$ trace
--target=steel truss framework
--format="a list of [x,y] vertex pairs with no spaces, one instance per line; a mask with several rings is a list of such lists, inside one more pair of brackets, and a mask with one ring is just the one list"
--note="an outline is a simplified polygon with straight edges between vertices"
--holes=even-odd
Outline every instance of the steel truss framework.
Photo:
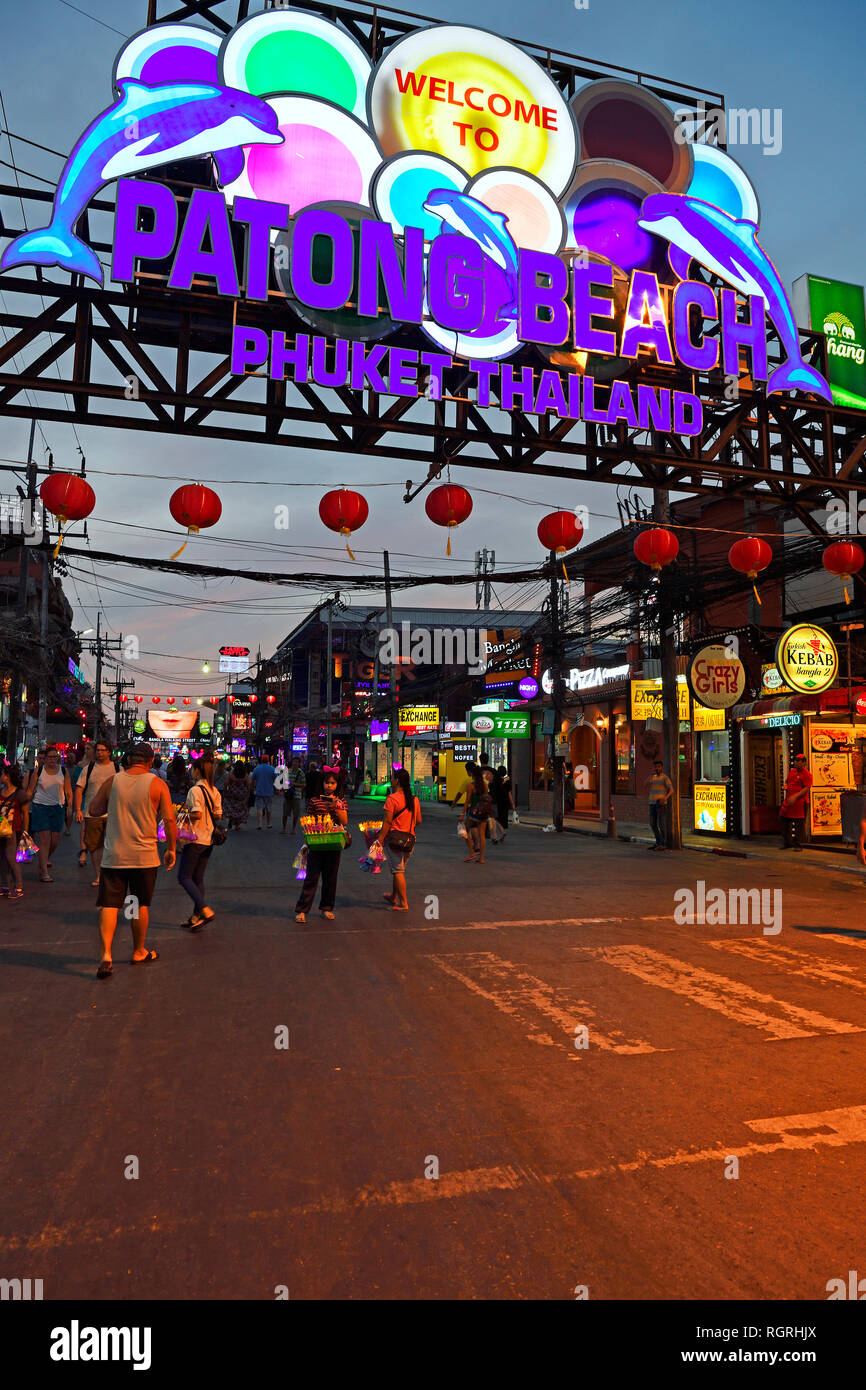
[[[466,394],[467,373],[458,363],[446,376],[443,400],[399,398],[388,403],[374,393],[230,374],[229,341],[235,315],[245,326],[305,331],[276,292],[266,306],[220,300],[207,284],[186,293],[165,289],[166,268],[150,267],[130,286],[106,291],[79,277],[2,275],[0,285],[8,304],[0,318],[7,340],[0,350],[0,414],[29,418],[362,455],[422,465],[428,482],[450,463],[505,472],[668,488],[685,493],[749,493],[804,510],[825,493],[866,492],[866,422],[862,413],[742,388],[738,399],[727,400],[722,375],[700,376],[637,364],[631,380],[694,393],[704,404],[703,431],[693,438],[636,431],[621,423],[611,426],[478,407]],[[636,81],[679,105],[723,105],[722,97],[621,68],[573,57],[525,43],[567,94],[587,78],[617,76]],[[304,1],[304,7],[345,24],[375,61],[394,40],[424,20],[395,10]],[[223,33],[248,14],[248,0],[236,0],[227,19],[225,5],[193,0],[169,9],[149,0],[147,23],[208,20]],[[176,167],[168,178],[180,199],[188,198],[191,184],[208,186],[209,169],[203,165]],[[0,186],[0,196],[43,205],[52,201],[52,192],[18,184]],[[802,333],[803,354],[821,369],[827,363],[823,335]],[[514,367],[543,365],[534,349],[525,346],[510,361]],[[405,328],[387,339],[396,346],[420,346]],[[113,212],[113,202],[97,198],[90,209],[95,216]],[[767,353],[780,361],[780,343],[771,337]],[[24,229],[0,223],[0,233],[9,238]],[[109,251],[107,244],[91,240],[97,250]],[[90,239],[86,213],[81,232]]]

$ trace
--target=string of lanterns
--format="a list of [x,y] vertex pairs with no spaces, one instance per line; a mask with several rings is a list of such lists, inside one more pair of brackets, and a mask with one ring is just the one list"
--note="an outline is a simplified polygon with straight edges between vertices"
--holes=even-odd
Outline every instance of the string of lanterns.
[[[237,696],[230,694],[226,696],[198,697],[193,702],[193,697],[181,697],[156,695],[147,697],[140,695],[130,696],[122,693],[119,697],[121,703],[133,702],[141,705],[147,698],[152,705],[159,705],[163,702],[169,707],[180,705],[188,707],[194,703],[198,706],[205,704],[216,705],[222,697],[230,703],[234,703],[238,699],[246,699],[253,704],[258,702],[258,695]],[[266,703],[271,704],[276,702],[276,696],[270,694],[264,697]]]
[[[46,509],[55,517],[61,532],[52,556],[57,557],[68,523],[88,518],[96,504],[96,494],[83,475],[52,469],[40,485],[40,497]],[[187,538],[170,559],[175,560],[185,548],[190,536],[217,524],[222,514],[222,501],[214,490],[200,483],[185,484],[173,493],[168,504],[172,518],[187,530]],[[325,492],[319,503],[319,517],[325,526],[347,539],[346,550],[353,562],[355,558],[348,540],[369,518],[369,505],[362,493],[343,487]],[[464,486],[448,482],[433,488],[425,499],[425,512],[431,522],[448,530],[446,555],[451,556],[451,530],[465,522],[473,510],[473,497]],[[544,517],[536,529],[540,543],[563,561],[563,575],[569,580],[563,557],[580,544],[584,528],[573,511],[557,510]],[[678,556],[679,542],[675,533],[663,526],[640,530],[632,546],[637,559],[658,574]],[[731,567],[751,580],[757,603],[761,603],[756,580],[772,561],[772,547],[760,536],[745,536],[732,543],[727,557]],[[852,541],[830,543],[822,555],[823,568],[841,580],[846,604],[851,603],[847,585],[866,563],[864,549]],[[176,697],[166,697],[166,704],[173,705]],[[155,704],[163,697],[152,697]]]

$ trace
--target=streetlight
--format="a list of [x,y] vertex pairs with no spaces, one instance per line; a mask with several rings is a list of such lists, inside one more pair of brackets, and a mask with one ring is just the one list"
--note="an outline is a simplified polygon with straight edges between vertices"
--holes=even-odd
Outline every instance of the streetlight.
[[203,662],[201,669],[202,673],[207,674],[210,672],[210,667],[208,662]]

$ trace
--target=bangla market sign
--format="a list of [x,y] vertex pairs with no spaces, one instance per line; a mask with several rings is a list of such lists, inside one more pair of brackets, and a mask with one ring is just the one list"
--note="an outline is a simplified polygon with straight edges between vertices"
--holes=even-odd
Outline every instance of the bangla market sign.
[[826,631],[812,624],[799,624],[789,628],[780,638],[776,650],[776,664],[783,681],[795,691],[807,693],[819,693],[834,685],[838,671],[838,655],[834,642]]
[[720,642],[703,646],[691,660],[687,675],[688,683],[695,698],[708,708],[722,710],[731,707],[741,699],[746,683],[746,672],[742,661]]
[[[317,15],[280,7],[248,18],[224,37],[199,26],[166,22],[134,35],[116,56],[112,77],[114,98],[79,137],[61,173],[48,226],[24,232],[5,248],[0,267],[56,266],[103,283],[101,262],[75,229],[99,189],[118,181],[112,256],[113,279],[132,284],[138,261],[169,264],[167,288],[182,291],[202,285],[235,302],[230,371],[397,396],[443,398],[443,372],[456,358],[468,365],[470,393],[477,405],[695,436],[703,426],[700,400],[687,392],[611,379],[640,357],[652,365],[739,376],[744,352],[752,380],[767,381],[767,392],[800,391],[831,399],[827,381],[801,357],[795,317],[778,274],[758,241],[758,199],[744,171],[722,150],[682,141],[673,110],[639,85],[609,80],[588,83],[569,97],[523,49],[483,29],[446,24],[416,29],[393,43],[375,68],[348,30]],[[209,156],[217,189],[194,188],[187,203],[150,176],[164,166]],[[243,306],[285,297],[288,332],[243,325]],[[407,324],[426,336],[431,350],[379,342]],[[785,350],[786,360],[767,377],[767,318]],[[505,360],[523,345],[534,345],[545,365],[514,368]],[[694,263],[723,284],[719,292],[690,272]]]

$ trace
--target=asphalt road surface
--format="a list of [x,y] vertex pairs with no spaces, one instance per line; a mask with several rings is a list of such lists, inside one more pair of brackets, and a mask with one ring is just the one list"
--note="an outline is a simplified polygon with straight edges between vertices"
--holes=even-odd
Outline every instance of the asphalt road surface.
[[[4,1125],[0,1275],[43,1279],[45,1299],[273,1299],[281,1285],[292,1299],[573,1299],[581,1285],[591,1299],[826,1299],[827,1282],[863,1266],[863,1164],[866,1141],[866,882],[789,859],[778,865],[698,854],[654,854],[641,847],[515,827],[483,866],[464,863],[453,814],[438,807],[426,816],[409,872],[410,913],[392,914],[380,896],[390,880],[359,872],[360,839],[343,856],[334,923],[313,912],[304,928],[292,920],[297,888],[289,861],[298,841],[250,826],[213,853],[209,889],[216,920],[196,937],[178,927],[190,908],[173,875],[160,875],[149,941],[162,955],[153,966],[129,968],[128,926],[119,927],[114,978],[98,983],[94,893],[67,837],[55,861],[55,884],[41,885],[28,865],[23,901],[0,900]],[[674,921],[699,879],[709,888],[765,890],[763,921]]]

